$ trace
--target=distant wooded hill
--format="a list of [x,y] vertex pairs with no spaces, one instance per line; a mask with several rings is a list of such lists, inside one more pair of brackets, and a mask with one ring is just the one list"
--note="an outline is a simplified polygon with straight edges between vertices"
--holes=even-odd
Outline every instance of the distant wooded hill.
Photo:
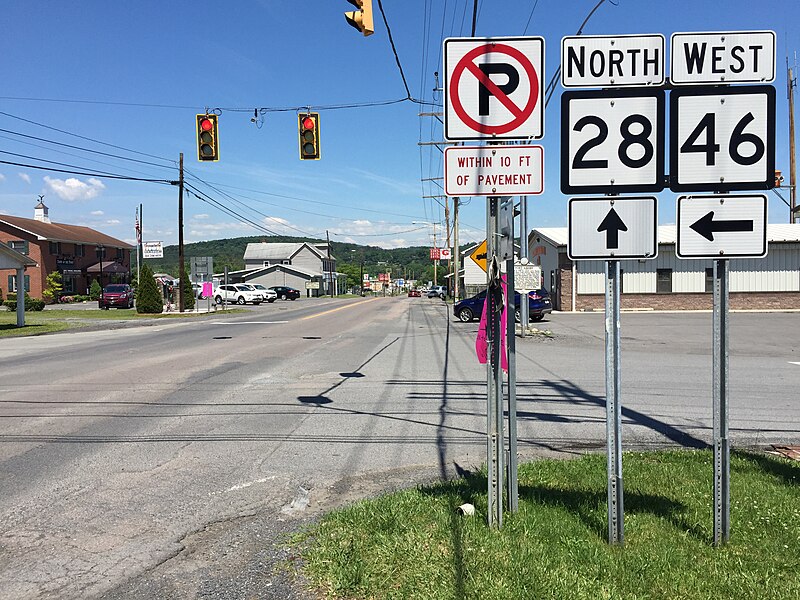
[[[358,271],[363,260],[364,272],[374,277],[379,273],[391,272],[393,278],[429,280],[433,278],[433,264],[429,257],[429,247],[424,246],[390,249],[331,241],[331,253],[336,258],[339,271],[343,272]],[[243,254],[248,243],[294,243],[298,242],[325,243],[325,240],[299,237],[279,236],[254,236],[215,240],[185,244],[185,263],[188,271],[190,262],[189,257],[212,256],[214,261],[214,271],[221,273],[226,265],[230,270],[239,270],[244,268]],[[147,263],[156,272],[168,273],[177,278],[178,272],[178,245],[164,246],[164,259],[148,259]],[[443,277],[445,269],[439,268],[439,277]]]

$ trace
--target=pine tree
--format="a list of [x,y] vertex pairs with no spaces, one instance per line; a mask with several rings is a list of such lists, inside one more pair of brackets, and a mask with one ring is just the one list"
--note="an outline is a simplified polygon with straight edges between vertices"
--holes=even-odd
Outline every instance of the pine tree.
[[184,309],[189,310],[193,309],[195,305],[195,296],[190,277],[185,267],[181,280],[182,286],[182,292],[184,300]]
[[136,302],[137,313],[142,314],[158,314],[162,313],[163,309],[162,297],[158,289],[158,284],[154,278],[152,271],[146,262],[141,267],[141,271],[140,276],[141,280],[137,289]]
[[102,289],[98,281],[98,280],[94,279],[90,287],[89,294],[91,300],[99,300],[101,293]]

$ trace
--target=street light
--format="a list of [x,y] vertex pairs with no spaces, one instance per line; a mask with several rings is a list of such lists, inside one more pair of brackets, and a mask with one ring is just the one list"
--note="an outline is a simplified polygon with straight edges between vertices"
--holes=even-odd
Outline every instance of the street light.
[[[432,226],[433,230],[433,244],[435,249],[437,248],[436,239],[436,222],[418,221],[412,221],[412,224],[417,224],[428,225]],[[438,259],[434,259],[434,285],[438,285],[437,273],[437,269]]]

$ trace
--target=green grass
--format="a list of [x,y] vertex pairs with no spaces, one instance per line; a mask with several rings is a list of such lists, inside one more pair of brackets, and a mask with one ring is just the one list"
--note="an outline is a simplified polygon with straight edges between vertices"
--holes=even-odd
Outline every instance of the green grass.
[[[192,318],[200,316],[205,316],[209,313],[188,311],[183,313],[153,314],[138,314],[135,309],[120,309],[102,310],[98,309],[76,310],[57,310],[31,311],[25,313],[25,326],[21,328],[16,327],[16,311],[0,311],[0,338],[11,337],[29,336],[81,328],[102,321],[132,321],[146,319],[169,319]],[[245,312],[241,309],[229,309],[223,314],[231,314]],[[220,308],[219,313],[223,312]]]
[[[417,488],[358,503],[327,515],[295,541],[307,577],[331,598],[456,599],[680,599],[800,599],[800,463],[738,451],[731,456],[731,541],[723,547],[713,548],[712,485],[713,464],[711,452],[671,451],[624,454],[625,545],[613,548],[607,544],[605,456],[592,454],[570,461],[543,460],[519,466],[520,510],[515,514],[506,513],[502,530],[489,530],[486,524],[486,478],[482,472],[461,480]],[[474,517],[458,517],[455,508],[466,501],[476,506]]]

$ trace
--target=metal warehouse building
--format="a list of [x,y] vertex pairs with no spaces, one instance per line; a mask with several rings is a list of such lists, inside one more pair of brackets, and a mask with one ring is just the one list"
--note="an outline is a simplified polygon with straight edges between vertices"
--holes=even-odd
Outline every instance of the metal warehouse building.
[[[676,225],[658,226],[658,257],[651,260],[621,260],[621,308],[652,309],[712,309],[712,260],[680,260],[675,253]],[[764,259],[731,259],[730,264],[730,308],[779,309],[800,308],[800,224],[769,224],[767,228],[768,254]],[[550,289],[555,309],[567,312],[604,308],[605,262],[601,260],[571,261],[567,255],[568,229],[564,227],[535,229],[529,234],[529,245],[532,262],[541,266],[544,286]]]

